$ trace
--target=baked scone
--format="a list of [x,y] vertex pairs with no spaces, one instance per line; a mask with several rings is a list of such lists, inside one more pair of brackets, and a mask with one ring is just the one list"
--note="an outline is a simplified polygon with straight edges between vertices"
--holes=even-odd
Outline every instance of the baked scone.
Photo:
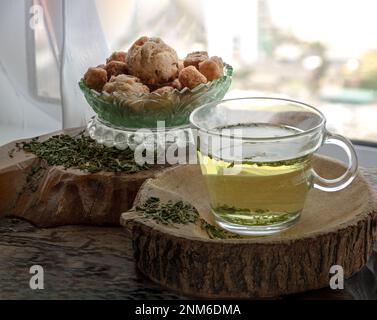
[[152,92],[162,95],[168,94],[174,91],[174,88],[171,86],[164,86],[160,88],[159,88]]
[[113,76],[116,76],[121,74],[125,74],[128,72],[126,63],[119,61],[111,61],[105,65],[105,69],[107,72],[108,79],[109,79]]
[[159,38],[141,37],[133,44],[127,53],[127,66],[129,74],[138,77],[144,84],[151,85],[164,84],[173,81],[178,76],[178,57],[176,51],[165,43]]
[[105,69],[98,67],[92,67],[87,70],[87,71],[84,76],[84,82],[86,86],[97,91],[97,92],[101,92],[103,88],[107,81],[107,73]]
[[182,85],[183,87],[187,87],[191,89],[195,88],[197,86],[202,83],[206,83],[207,81],[206,77],[196,69],[196,67],[191,65],[191,66],[186,67],[180,71],[179,76],[179,81]]
[[178,72],[179,72],[185,67],[184,64],[184,60],[179,59],[178,62]]
[[171,86],[176,89],[179,90],[181,90],[183,87],[178,78],[176,79],[170,83],[170,87]]
[[115,51],[106,59],[106,63],[108,63],[112,61],[117,61],[124,62],[125,64],[126,60],[127,53],[122,51]]
[[105,84],[102,90],[108,93],[118,92],[122,92],[130,94],[143,94],[148,93],[150,92],[148,87],[141,83],[139,79],[133,76],[122,74],[120,75],[111,77],[110,81]]
[[199,63],[199,71],[206,77],[208,81],[211,81],[217,79],[223,75],[223,63],[220,57],[212,57],[209,59]]
[[193,66],[195,66],[198,70],[199,68],[199,63],[200,63],[208,59],[209,57],[207,52],[205,51],[198,51],[190,53],[189,53],[184,60],[184,67]]
[[222,70],[224,68],[224,64],[222,58],[217,56],[213,56],[209,59],[217,63]]

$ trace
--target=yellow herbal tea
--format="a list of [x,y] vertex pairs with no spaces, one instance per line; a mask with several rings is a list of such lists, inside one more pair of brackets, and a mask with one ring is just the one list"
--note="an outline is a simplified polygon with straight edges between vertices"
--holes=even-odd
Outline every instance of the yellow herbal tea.
[[[253,161],[253,155],[246,157],[241,161],[232,161],[219,158],[214,155],[205,155],[198,151],[201,168],[208,189],[212,210],[217,217],[229,223],[248,226],[263,226],[288,222],[297,218],[303,208],[306,197],[312,183],[311,166],[311,155],[298,158],[279,161],[264,162]],[[243,126],[242,130],[254,136],[282,136],[292,134],[295,129],[289,127],[255,124],[247,127]]]
[[[224,229],[238,234],[258,236],[270,235],[287,229],[296,224],[300,216],[310,189],[314,188],[326,192],[338,191],[348,186],[356,176],[358,163],[356,154],[350,141],[343,137],[329,133],[326,129],[326,120],[322,113],[310,105],[287,99],[263,97],[251,97],[218,101],[203,105],[192,112],[190,118],[193,139],[196,143],[202,172],[209,191],[210,204],[216,223]],[[346,152],[348,160],[348,168],[342,176],[332,179],[321,177],[312,166],[312,156],[325,144],[335,144]]]

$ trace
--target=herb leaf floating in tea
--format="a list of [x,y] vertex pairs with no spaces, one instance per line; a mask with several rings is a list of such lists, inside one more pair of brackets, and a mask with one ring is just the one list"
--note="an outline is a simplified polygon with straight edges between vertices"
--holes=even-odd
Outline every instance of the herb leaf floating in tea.
[[163,205],[158,197],[150,197],[142,204],[136,207],[137,210],[143,213],[143,217],[152,219],[159,223],[167,225],[194,223],[199,222],[201,228],[207,232],[208,236],[212,239],[216,238],[220,239],[235,238],[241,238],[239,235],[231,233],[227,231],[212,225],[204,219],[199,217],[198,211],[192,205],[179,201],[175,203],[169,201]]
[[298,211],[282,213],[277,213],[269,210],[263,209],[256,209],[252,211],[246,208],[237,208],[233,206],[222,205],[214,209],[220,217],[229,222],[242,225],[261,226],[269,225],[275,223],[279,223],[287,221],[291,217],[297,215]]
[[49,165],[60,165],[66,168],[75,168],[91,172],[105,171],[112,172],[123,172],[132,173],[147,169],[147,165],[140,166],[134,160],[134,155],[133,151],[129,149],[123,150],[119,150],[113,147],[109,148],[99,144],[89,137],[84,135],[84,133],[81,133],[76,136],[63,135],[56,135],[51,137],[45,141],[39,141],[37,137],[28,142],[19,143],[18,147],[23,149],[36,155],[40,158],[46,160]]

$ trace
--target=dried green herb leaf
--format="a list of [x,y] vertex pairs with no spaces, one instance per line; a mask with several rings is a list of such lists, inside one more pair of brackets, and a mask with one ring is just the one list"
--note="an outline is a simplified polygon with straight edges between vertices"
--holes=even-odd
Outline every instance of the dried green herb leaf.
[[89,137],[84,135],[84,132],[80,132],[77,136],[71,136],[62,134],[53,136],[45,141],[40,141],[37,137],[28,142],[19,143],[18,146],[24,150],[33,153],[43,159],[50,165],[55,165],[64,166],[64,168],[76,168],[93,173],[101,171],[116,172],[122,172],[133,173],[150,168],[146,165],[140,165],[135,162],[133,151],[129,149],[123,150],[119,150],[115,148],[109,148],[99,144]]
[[173,204],[172,201],[170,201],[164,204],[161,203],[159,198],[154,197],[150,197],[142,204],[135,208],[139,211],[143,212],[144,218],[149,218],[154,220],[159,223],[166,224],[164,225],[180,224],[195,223],[199,216],[197,211],[194,207],[189,204],[184,203],[183,201],[179,201]]
[[216,238],[221,239],[230,239],[228,238],[234,239],[238,239],[242,237],[238,234],[234,234],[225,230],[224,230],[209,223],[205,220],[201,218],[200,221],[201,228],[207,232],[208,236],[212,239]]
[[163,205],[158,197],[150,197],[143,203],[136,207],[136,210],[142,212],[145,219],[152,219],[159,223],[167,225],[195,223],[199,222],[201,228],[207,232],[208,236],[212,239],[216,238],[220,239],[233,238],[240,238],[240,236],[227,231],[212,225],[202,218],[200,218],[198,212],[192,205],[179,201],[173,204],[171,200],[164,204]]

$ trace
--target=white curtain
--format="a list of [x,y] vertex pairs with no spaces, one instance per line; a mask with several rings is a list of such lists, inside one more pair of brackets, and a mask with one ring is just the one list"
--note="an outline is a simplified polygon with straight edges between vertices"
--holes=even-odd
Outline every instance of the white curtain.
[[[220,27],[226,24],[228,11],[224,1],[219,7],[208,0],[198,1],[194,8],[189,0],[18,0],[2,0],[2,9],[0,14],[0,145],[14,139],[33,136],[66,128],[84,126],[93,114],[78,86],[78,82],[88,67],[103,63],[111,50],[125,50],[140,35],[159,36],[174,47],[182,58],[189,51],[208,49],[214,54],[224,53],[223,57],[227,60],[232,58],[233,53],[226,54],[224,47],[231,48],[234,34],[228,34],[218,41],[213,35],[219,34]],[[208,41],[208,34],[212,34],[212,40]],[[42,18],[37,15],[42,8]],[[216,43],[221,43],[221,48],[216,47]],[[239,6],[240,0],[235,0]]]
[[[0,70],[0,145],[11,140],[38,135],[70,127],[83,126],[92,114],[78,86],[78,82],[87,68],[105,59],[109,52],[98,16],[95,1],[89,0],[42,0],[38,1],[28,0],[3,0],[0,15]],[[42,17],[38,17],[39,12],[42,7]]]
[[81,0],[75,1],[67,0],[63,0],[63,40],[61,66],[61,89],[63,112],[63,117],[62,122],[64,128],[83,126],[93,114],[93,112],[86,102],[77,84],[79,80],[89,66],[94,66],[105,60],[109,53],[107,44],[97,12],[95,1],[91,0]]
[[31,47],[29,47],[30,37],[28,5],[31,1],[19,1],[5,0],[1,3],[3,8],[0,12],[0,121],[0,144],[6,142],[11,139],[42,133],[58,129],[61,122],[61,109],[59,104],[54,99],[39,99],[33,88],[35,76],[30,75],[31,70],[29,60]]

